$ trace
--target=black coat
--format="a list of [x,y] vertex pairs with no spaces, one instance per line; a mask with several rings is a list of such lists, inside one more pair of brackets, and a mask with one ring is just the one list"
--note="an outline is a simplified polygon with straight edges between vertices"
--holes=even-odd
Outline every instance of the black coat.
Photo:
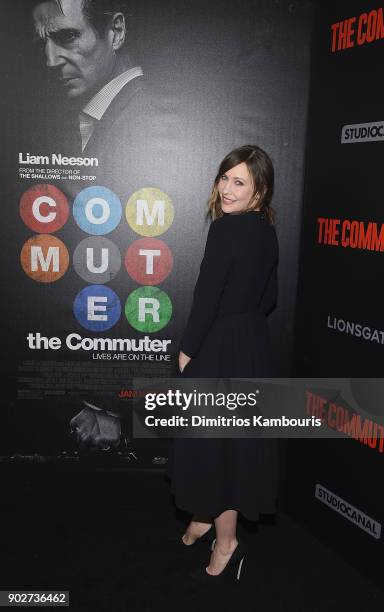
[[188,376],[201,377],[225,376],[230,377],[258,377],[272,375],[266,315],[274,308],[277,297],[277,270],[278,248],[275,230],[262,213],[250,212],[245,214],[227,215],[211,223],[198,280],[195,287],[193,304],[180,349],[193,359],[184,371]]
[[[267,317],[275,305],[277,296],[277,272],[278,248],[275,230],[263,213],[251,212],[245,214],[227,215],[211,223],[204,255],[194,293],[193,304],[181,345],[181,350],[193,358],[183,371],[183,377],[204,378],[229,377],[233,378],[252,377],[271,377],[273,373]],[[249,519],[256,519],[259,512],[269,513],[275,511],[277,483],[277,456],[276,441],[269,439],[236,438],[188,439],[175,439],[169,472],[172,479],[172,490],[179,508],[201,515],[213,517],[228,509],[236,509]]]

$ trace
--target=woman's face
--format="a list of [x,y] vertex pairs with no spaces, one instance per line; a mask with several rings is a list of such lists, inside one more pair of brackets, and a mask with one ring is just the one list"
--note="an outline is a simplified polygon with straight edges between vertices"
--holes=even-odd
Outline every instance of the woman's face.
[[225,213],[240,213],[246,211],[254,193],[254,186],[252,177],[249,172],[247,165],[243,161],[229,170],[220,177],[217,187],[220,198],[222,211]]

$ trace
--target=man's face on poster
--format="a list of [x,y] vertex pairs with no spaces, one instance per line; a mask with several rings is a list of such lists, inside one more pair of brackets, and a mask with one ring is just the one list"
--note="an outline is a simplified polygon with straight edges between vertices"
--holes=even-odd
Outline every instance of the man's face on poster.
[[78,98],[88,94],[89,98],[104,85],[110,78],[115,62],[113,30],[107,28],[103,36],[100,36],[89,22],[83,11],[83,0],[61,0],[60,4],[52,0],[48,0],[36,5],[33,12],[34,26],[39,39],[43,42],[47,67],[54,72],[66,91],[68,98]]

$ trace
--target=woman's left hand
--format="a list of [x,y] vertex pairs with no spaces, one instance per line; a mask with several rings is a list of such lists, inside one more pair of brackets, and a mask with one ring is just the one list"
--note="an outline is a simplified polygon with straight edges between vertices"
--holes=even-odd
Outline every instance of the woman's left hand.
[[191,358],[187,355],[181,351],[179,353],[179,369],[181,373],[182,373],[187,364],[191,361]]

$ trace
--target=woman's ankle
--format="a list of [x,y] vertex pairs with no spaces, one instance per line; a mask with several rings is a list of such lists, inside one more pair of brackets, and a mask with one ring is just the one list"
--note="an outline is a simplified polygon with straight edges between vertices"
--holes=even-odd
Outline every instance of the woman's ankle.
[[233,552],[236,548],[238,544],[238,541],[235,535],[234,538],[222,540],[222,539],[217,538],[216,541],[214,549],[215,550],[220,554],[225,555],[232,554]]

